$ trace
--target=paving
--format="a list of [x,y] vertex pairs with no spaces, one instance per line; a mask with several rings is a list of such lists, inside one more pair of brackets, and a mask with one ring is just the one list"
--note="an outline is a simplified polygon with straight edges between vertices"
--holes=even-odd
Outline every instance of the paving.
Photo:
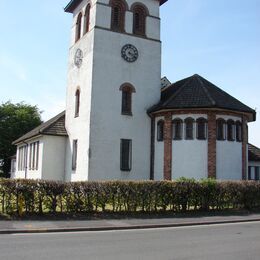
[[87,231],[121,230],[130,229],[142,229],[153,228],[174,227],[183,226],[204,225],[228,223],[249,222],[260,221],[260,212],[255,214],[249,214],[222,216],[177,217],[157,218],[136,218],[110,219],[88,220],[56,220],[52,221],[46,220],[16,220],[18,221],[10,220],[4,220],[0,221],[0,234],[25,233],[34,233],[57,232]]

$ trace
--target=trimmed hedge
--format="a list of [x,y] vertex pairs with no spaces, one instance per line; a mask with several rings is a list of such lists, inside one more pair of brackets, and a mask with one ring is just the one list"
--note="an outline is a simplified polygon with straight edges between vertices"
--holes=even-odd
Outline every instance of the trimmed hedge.
[[35,180],[22,180],[0,179],[0,212],[9,214],[26,213],[40,214],[49,212],[54,213],[59,212],[71,214],[80,213],[103,212],[107,211],[116,212],[135,212],[139,211],[150,212],[162,211],[160,212],[173,211],[210,210],[215,209],[219,210],[240,208],[247,209],[260,208],[260,182],[250,181],[230,181],[220,182],[210,179],[200,181],[196,181],[192,179],[181,179],[177,181],[117,181],[95,182],[80,182],[66,183],[53,181]]

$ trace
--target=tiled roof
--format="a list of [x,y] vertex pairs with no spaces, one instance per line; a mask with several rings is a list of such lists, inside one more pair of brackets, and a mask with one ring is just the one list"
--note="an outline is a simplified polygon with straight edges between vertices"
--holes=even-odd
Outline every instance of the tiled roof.
[[184,79],[172,84],[169,86],[162,89],[160,102],[148,110],[149,113],[161,110],[168,109],[197,108],[218,108],[249,113],[252,113],[255,119],[255,110],[252,109],[233,97],[199,75],[196,74],[192,76]]
[[[74,10],[83,0],[71,0],[64,9],[65,12],[72,13]],[[161,5],[168,1],[169,0],[159,0],[160,4]]]
[[248,160],[251,161],[260,161],[260,148],[257,147],[251,144],[248,144]]
[[46,135],[63,136],[67,136],[67,132],[65,128],[65,111],[61,112],[61,113],[42,124],[32,130],[13,142],[13,144],[17,144],[21,142],[36,136],[39,135]]

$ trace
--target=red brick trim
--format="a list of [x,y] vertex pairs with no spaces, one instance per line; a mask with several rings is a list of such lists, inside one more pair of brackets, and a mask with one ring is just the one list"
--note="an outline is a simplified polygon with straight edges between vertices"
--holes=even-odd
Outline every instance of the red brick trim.
[[242,119],[242,180],[246,180],[247,178],[247,152],[248,136],[248,132],[247,121],[245,116],[243,116]]
[[169,113],[165,115],[164,122],[164,180],[171,180],[172,178],[172,172],[171,174],[172,168],[172,117],[171,113]]
[[216,178],[216,113],[208,113],[208,178]]

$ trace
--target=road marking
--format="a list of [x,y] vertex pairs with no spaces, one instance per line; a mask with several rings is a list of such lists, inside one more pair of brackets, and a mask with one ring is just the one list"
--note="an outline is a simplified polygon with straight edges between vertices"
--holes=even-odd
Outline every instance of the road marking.
[[127,232],[149,231],[158,231],[168,229],[166,230],[183,229],[195,229],[213,227],[227,226],[234,225],[241,225],[245,224],[258,225],[260,224],[260,221],[250,221],[246,222],[227,223],[213,224],[205,224],[197,225],[191,226],[193,225],[188,226],[168,227],[150,228],[146,228],[140,229],[142,228],[132,229],[111,230],[90,231],[78,231],[58,232],[30,233],[23,233],[11,234],[9,235],[16,236],[30,236],[37,235],[35,236],[44,235],[60,235],[69,234],[67,235],[74,234],[93,234],[106,233]]

